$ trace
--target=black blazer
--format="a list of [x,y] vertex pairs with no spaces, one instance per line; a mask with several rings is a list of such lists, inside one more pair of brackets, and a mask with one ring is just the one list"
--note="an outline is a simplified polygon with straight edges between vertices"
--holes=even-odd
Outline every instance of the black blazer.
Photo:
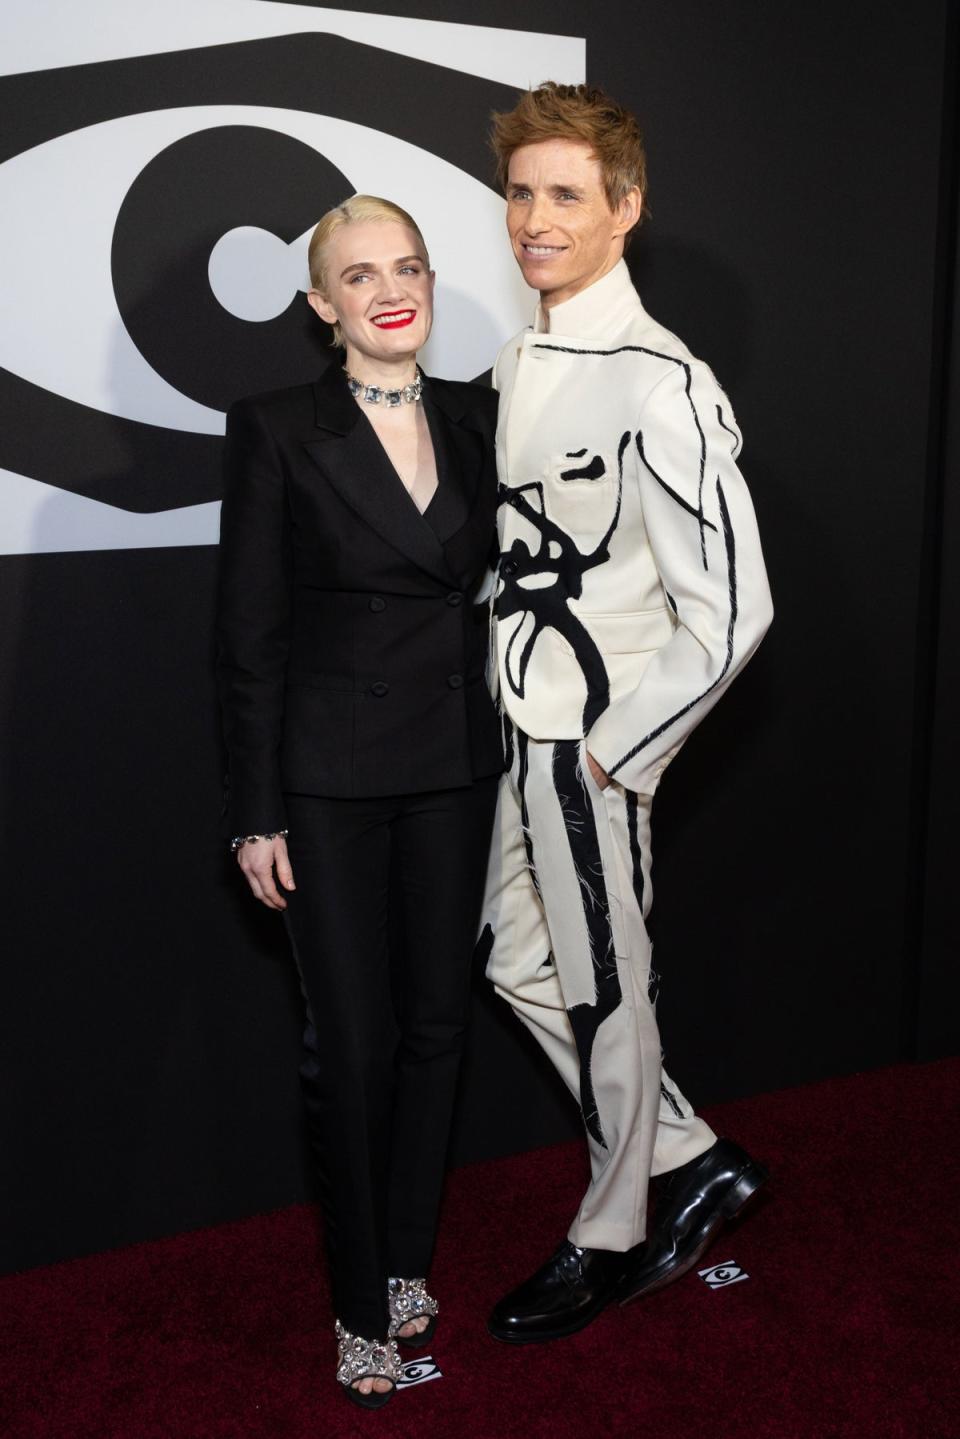
[[460,786],[503,769],[500,729],[485,680],[488,610],[474,601],[494,552],[496,497],[494,446],[497,396],[482,385],[427,379],[423,401],[436,453],[439,487],[424,516],[420,514],[351,393],[340,366],[334,363],[317,382],[242,400],[228,411],[217,620],[217,673],[229,767],[224,829],[232,835],[284,828],[283,791],[341,797],[388,795]]

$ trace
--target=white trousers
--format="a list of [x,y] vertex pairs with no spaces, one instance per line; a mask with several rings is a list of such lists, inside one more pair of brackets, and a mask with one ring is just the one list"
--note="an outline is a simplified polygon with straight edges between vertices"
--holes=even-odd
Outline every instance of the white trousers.
[[650,798],[628,791],[614,781],[602,792],[588,773],[584,741],[537,742],[515,729],[508,747],[509,771],[501,781],[481,929],[481,946],[489,950],[487,976],[539,1042],[582,1107],[593,1177],[567,1237],[578,1246],[622,1251],[644,1239],[649,1177],[675,1168],[708,1149],[716,1138],[662,1069],[651,946],[645,922],[651,906]]

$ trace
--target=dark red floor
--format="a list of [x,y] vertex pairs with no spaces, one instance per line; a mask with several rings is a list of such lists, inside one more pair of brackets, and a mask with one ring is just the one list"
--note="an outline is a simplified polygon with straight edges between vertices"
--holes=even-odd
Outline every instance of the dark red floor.
[[333,1388],[333,1343],[311,1210],[302,1207],[0,1280],[0,1432],[8,1439],[319,1439],[374,1433],[389,1439],[459,1436],[579,1439],[617,1434],[665,1439],[952,1439],[960,1437],[960,1309],[959,1060],[857,1076],[723,1106],[707,1117],[766,1161],[774,1174],[767,1195],[710,1253],[711,1262],[734,1260],[750,1279],[712,1290],[695,1273],[647,1301],[607,1312],[581,1335],[552,1345],[510,1349],[486,1337],[482,1317],[498,1295],[548,1252],[563,1232],[582,1185],[582,1149],[574,1144],[462,1169],[451,1176],[433,1282],[443,1309],[433,1349],[444,1378],[402,1391],[378,1414],[354,1411]]

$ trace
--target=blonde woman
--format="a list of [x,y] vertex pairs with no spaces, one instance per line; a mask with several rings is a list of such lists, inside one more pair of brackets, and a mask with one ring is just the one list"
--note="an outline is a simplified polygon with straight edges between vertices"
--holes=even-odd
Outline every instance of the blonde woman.
[[333,328],[342,352],[316,382],[236,402],[228,414],[218,619],[218,673],[229,765],[229,825],[238,863],[256,899],[284,916],[313,1029],[302,1074],[320,1186],[339,1351],[337,1377],[350,1400],[370,1408],[388,1402],[398,1378],[398,1342],[421,1346],[432,1338],[438,1307],[427,1286],[467,1004],[469,963],[475,937],[502,756],[500,728],[485,682],[487,609],[476,602],[494,544],[496,396],[486,387],[425,377],[416,362],[432,324],[434,276],[421,232],[409,214],[387,200],[357,195],[324,215],[311,238],[309,304]]

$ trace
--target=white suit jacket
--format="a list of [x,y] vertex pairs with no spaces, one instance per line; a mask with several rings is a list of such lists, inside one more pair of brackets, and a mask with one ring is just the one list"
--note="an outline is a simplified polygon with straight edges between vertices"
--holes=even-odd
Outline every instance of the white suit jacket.
[[502,705],[515,724],[536,740],[587,737],[587,748],[608,773],[636,792],[652,794],[668,761],[753,652],[772,619],[772,607],[753,507],[735,461],[742,443],[729,402],[706,365],[692,357],[680,340],[647,316],[622,260],[610,273],[566,303],[556,305],[501,350],[493,376],[500,400],[497,440],[500,556],[493,611],[494,666]]

